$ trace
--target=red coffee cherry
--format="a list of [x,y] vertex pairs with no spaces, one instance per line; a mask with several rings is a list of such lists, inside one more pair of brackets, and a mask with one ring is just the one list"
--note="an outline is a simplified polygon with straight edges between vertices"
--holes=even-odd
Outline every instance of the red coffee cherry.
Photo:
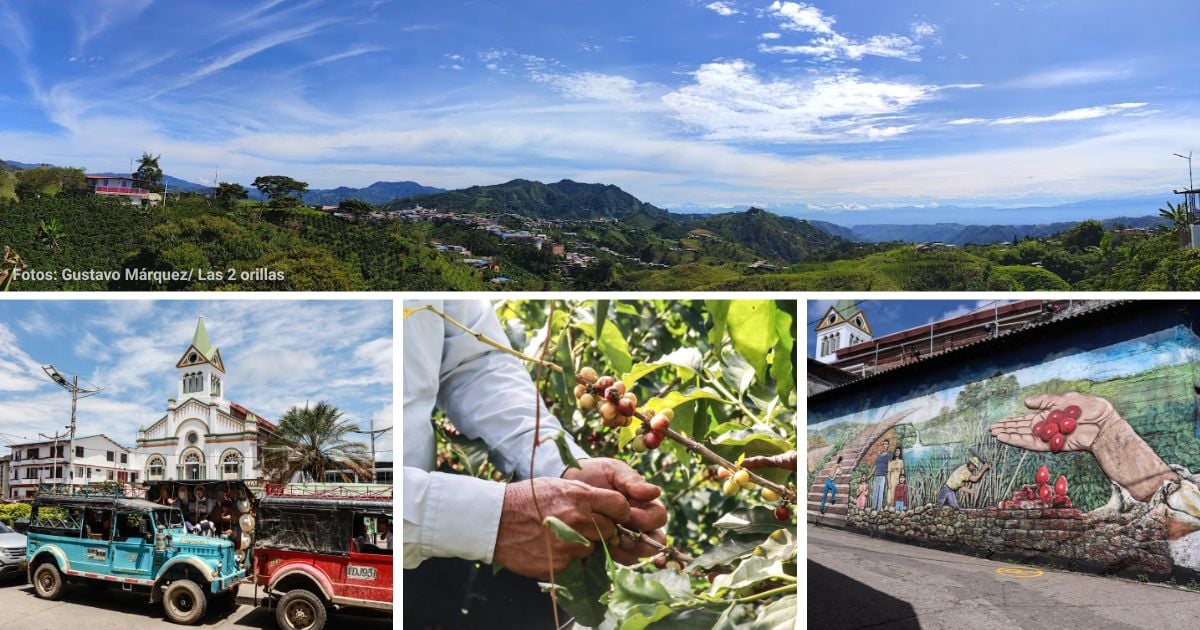
[[666,432],[670,425],[670,420],[665,415],[659,414],[653,417],[650,421],[650,427],[653,432],[661,434]]
[[659,569],[665,569],[667,565],[667,560],[665,556],[661,554],[655,558],[654,563],[655,567]]
[[1060,432],[1065,435],[1068,435],[1074,431],[1077,427],[1077,420],[1069,416],[1065,416],[1059,423]]
[[774,513],[775,518],[780,521],[786,521],[790,519],[791,513],[790,509],[784,505],[780,505],[775,508]]
[[1060,433],[1056,433],[1051,438],[1049,442],[1051,452],[1056,453],[1060,452],[1063,448],[1065,444],[1065,436]]
[[1043,465],[1036,471],[1036,482],[1039,484],[1044,484],[1048,482],[1051,474],[1047,466]]
[[1053,422],[1058,423],[1064,415],[1062,411],[1058,410],[1051,410],[1046,419],[1047,422]]
[[1045,484],[1041,484],[1038,490],[1038,495],[1040,499],[1044,502],[1049,502],[1052,496],[1052,492],[1049,486]]
[[1067,495],[1068,485],[1066,477],[1061,474],[1056,481],[1054,487],[1055,493],[1059,496],[1063,496]]
[[1063,414],[1076,420],[1077,420],[1081,417],[1082,411],[1080,407],[1076,405],[1070,405],[1062,410]]
[[596,381],[594,386],[598,391],[603,391],[610,387],[614,384],[615,380],[612,376],[606,376],[599,377]]
[[636,402],[627,397],[622,397],[617,403],[618,411],[624,416],[633,416],[636,410]]
[[662,434],[650,432],[643,434],[642,439],[645,446],[649,449],[656,449],[661,443],[663,439]]

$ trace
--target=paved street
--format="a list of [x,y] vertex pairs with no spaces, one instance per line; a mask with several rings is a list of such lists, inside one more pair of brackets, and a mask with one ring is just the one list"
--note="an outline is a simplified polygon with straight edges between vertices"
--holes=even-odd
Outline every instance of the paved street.
[[808,627],[832,630],[858,628],[886,629],[1039,628],[1104,628],[1108,630],[1193,627],[1200,608],[1200,593],[1092,575],[1045,571],[882,540],[834,529],[809,525],[807,529],[808,585]]
[[[145,594],[122,592],[119,588],[101,589],[86,585],[69,586],[64,599],[52,602],[39,599],[34,595],[33,588],[20,579],[0,581],[0,630],[138,630],[147,629],[162,630],[181,627],[166,621],[160,604],[150,605]],[[250,606],[254,593],[252,586],[243,585],[239,594],[239,605],[232,611],[210,611],[201,625],[191,627],[228,630],[239,629],[275,629],[274,610]],[[327,628],[343,628],[352,627],[356,630],[390,630],[393,626],[391,618],[379,616],[371,617],[331,613]]]

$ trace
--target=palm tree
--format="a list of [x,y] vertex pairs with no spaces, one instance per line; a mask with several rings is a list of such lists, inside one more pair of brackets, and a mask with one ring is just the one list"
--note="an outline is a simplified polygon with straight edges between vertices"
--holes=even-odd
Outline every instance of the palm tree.
[[[296,473],[306,473],[319,482],[324,480],[326,471],[349,471],[365,478],[373,478],[368,445],[348,440],[348,435],[360,431],[357,425],[343,420],[343,412],[324,400],[314,406],[292,407],[282,417],[274,434],[267,439],[265,467],[272,472],[271,476],[283,482],[290,480]],[[344,478],[350,476],[343,472]]]
[[163,173],[159,165],[159,160],[162,155],[152,155],[145,151],[139,161],[137,169],[132,175],[134,179],[142,180],[147,184],[147,188],[153,192],[163,192]]
[[1177,238],[1181,245],[1186,245],[1190,239],[1190,216],[1187,208],[1183,203],[1173,204],[1168,200],[1166,203],[1167,209],[1159,209],[1160,216],[1171,221]]

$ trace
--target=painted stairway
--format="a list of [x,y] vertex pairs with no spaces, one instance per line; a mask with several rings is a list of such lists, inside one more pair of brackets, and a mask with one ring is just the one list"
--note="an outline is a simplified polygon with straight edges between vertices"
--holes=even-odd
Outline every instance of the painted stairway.
[[[878,438],[913,412],[906,412],[885,419],[864,430],[843,446],[840,452],[831,454],[829,460],[818,472],[816,480],[808,490],[806,513],[808,522],[844,528],[847,524],[848,502],[854,499],[850,492],[851,474],[867,451]],[[820,514],[819,510],[825,479],[834,469],[838,455],[842,455],[842,473],[834,479],[836,490],[836,503],[831,505],[827,502],[825,514]]]

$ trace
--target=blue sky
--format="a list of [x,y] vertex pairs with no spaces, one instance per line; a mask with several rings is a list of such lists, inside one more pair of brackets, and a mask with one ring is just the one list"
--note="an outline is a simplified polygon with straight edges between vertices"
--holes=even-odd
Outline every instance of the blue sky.
[[1188,38],[1200,30],[1200,9],[1194,0],[1162,0],[1134,5],[1116,0],[859,2],[827,0],[810,4],[761,0],[529,0],[518,3],[445,0],[71,1],[0,0],[0,146],[6,159],[81,165],[93,170],[123,170],[143,149],[161,154],[167,172],[196,182],[250,181],[259,174],[285,173],[321,187],[406,179],[448,188],[525,178],[612,183],[663,207],[861,208],[919,204],[1017,205],[1156,194],[1186,184],[1186,163],[1170,154],[1194,147],[1200,134],[1200,60]]
[[[870,326],[876,337],[880,337],[919,326],[967,314],[976,310],[1007,304],[1013,300],[862,300],[856,304],[866,315]],[[807,300],[808,357],[815,356],[816,336],[813,332],[814,327],[836,301],[828,300]]]
[[[77,420],[80,435],[104,433],[126,446],[134,446],[138,427],[150,425],[166,412],[167,399],[178,393],[175,364],[191,343],[198,316],[203,316],[211,342],[220,349],[227,373],[224,381],[225,397],[274,422],[291,407],[326,399],[365,430],[374,417],[377,429],[392,425],[392,309],[390,301],[199,301],[139,300],[103,301],[0,301],[0,446],[63,430],[70,418],[70,395],[48,379],[40,367],[52,363],[60,372],[78,374],[84,382],[105,388],[101,394],[79,401]],[[389,432],[377,441],[378,458],[391,458],[392,438]]]

